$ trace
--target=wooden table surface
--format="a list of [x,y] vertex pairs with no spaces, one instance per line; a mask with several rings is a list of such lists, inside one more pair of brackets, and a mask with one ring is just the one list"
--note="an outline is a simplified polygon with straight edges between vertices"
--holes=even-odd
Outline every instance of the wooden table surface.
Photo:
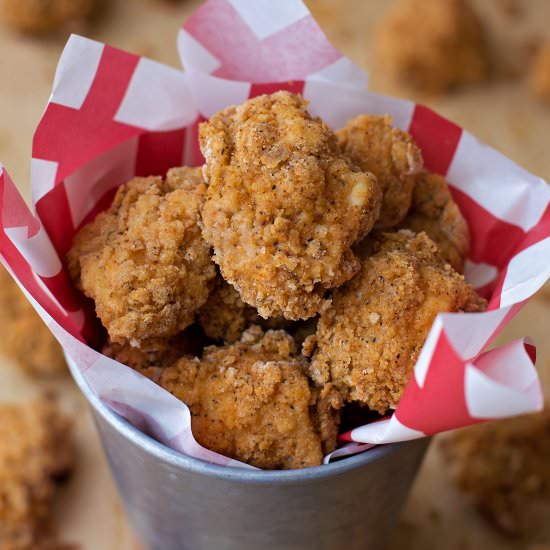
[[[81,545],[82,550],[132,550],[139,547],[128,524],[108,470],[86,404],[72,381],[68,378],[54,384],[75,421],[78,459],[75,475],[62,491],[55,508],[55,516],[64,539]],[[541,104],[527,93],[522,76],[495,78],[489,83],[441,98],[419,98],[533,172],[550,181],[550,155],[547,151],[550,134],[550,107]],[[19,36],[2,29],[0,33],[0,158],[27,198],[32,133],[48,97],[56,64],[67,35],[38,40]],[[531,542],[550,542],[550,527],[527,541],[508,540],[495,533],[473,511],[467,499],[453,488],[441,463],[436,443],[431,448],[410,496],[392,549],[481,549],[485,550],[530,548]],[[200,2],[191,0],[174,3],[149,0],[112,0],[104,17],[92,26],[76,29],[79,33],[175,66],[179,66],[175,43],[177,30],[184,19]],[[372,66],[369,49],[373,29],[390,2],[386,0],[305,0],[333,43],[356,62],[367,67]],[[546,0],[523,0],[521,17],[511,18],[503,8],[504,0],[476,0],[486,18],[499,58],[508,65],[523,66],[527,43],[534,37],[543,36],[550,19],[550,2]],[[539,346],[539,368],[548,388],[550,366],[550,338],[547,329],[550,311],[550,290],[547,286],[523,311],[501,337],[502,341],[530,334]],[[0,358],[0,400],[21,401],[43,390],[45,386],[24,377],[8,360]],[[376,73],[371,75],[371,89],[405,97],[405,91],[394,88]]]

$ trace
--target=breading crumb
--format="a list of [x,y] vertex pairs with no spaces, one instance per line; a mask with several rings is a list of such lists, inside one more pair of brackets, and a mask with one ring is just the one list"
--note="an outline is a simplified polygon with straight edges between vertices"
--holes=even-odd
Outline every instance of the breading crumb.
[[3,328],[3,336],[0,340],[0,350],[11,359],[24,371],[33,376],[40,378],[48,378],[67,373],[67,368],[61,348],[51,333],[7,271],[0,265],[0,323]]

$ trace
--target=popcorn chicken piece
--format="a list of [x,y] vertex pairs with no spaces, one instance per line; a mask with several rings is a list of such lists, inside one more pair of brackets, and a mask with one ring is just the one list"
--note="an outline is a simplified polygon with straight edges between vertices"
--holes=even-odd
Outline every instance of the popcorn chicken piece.
[[486,78],[489,67],[489,52],[485,30],[479,17],[466,0],[399,0],[387,15],[380,25],[375,47],[380,68],[405,86],[429,93],[442,93],[458,86],[477,82]]
[[499,530],[508,535],[518,535],[528,533],[537,522],[534,507],[539,503],[546,502],[550,496],[550,410],[539,413],[470,427],[452,433],[440,440],[441,448],[452,477],[457,486],[471,497],[480,513]]
[[97,4],[97,0],[0,0],[0,19],[13,28],[19,31],[31,34],[39,34],[57,30],[69,21],[85,19],[89,15]]
[[259,316],[258,311],[242,301],[237,291],[219,276],[215,288],[211,293],[205,305],[200,309],[198,317],[201,326],[207,336],[215,340],[220,340],[226,343],[233,343],[240,339],[244,330],[254,324],[258,325],[265,329],[285,329],[290,327],[291,323],[280,317],[265,319]]
[[349,121],[346,127],[336,132],[340,146],[353,162],[363,170],[373,173],[382,189],[383,197],[380,215],[376,223],[376,228],[383,229],[394,227],[404,219],[410,207],[417,174],[423,169],[423,161],[421,151],[408,133],[392,126],[392,116],[361,115]]
[[0,404],[0,548],[12,550],[34,550],[60,548],[53,540],[49,523],[50,509],[57,486],[71,471],[73,463],[73,453],[70,432],[70,422],[61,414],[54,400],[43,398],[29,404],[22,405]]
[[200,206],[206,189],[201,177],[201,168],[172,168],[164,181],[161,177],[136,178],[120,187],[111,207],[78,232],[67,258],[71,276],[79,288],[95,301],[96,311],[114,343],[131,345],[146,350],[162,347],[166,341],[193,323],[197,311],[206,302],[216,271],[210,257],[209,247],[203,239],[198,224]]
[[468,225],[459,208],[453,199],[447,183],[444,178],[438,175],[425,173],[418,179],[414,190],[412,208],[402,226],[418,233],[424,231],[436,244],[442,258],[449,263],[459,274],[464,272],[464,263],[468,255],[470,243],[470,234]]
[[337,397],[311,388],[305,372],[306,360],[297,356],[293,339],[283,331],[269,331],[264,334],[260,327],[254,326],[245,332],[239,342],[221,347],[210,346],[206,349],[201,360],[185,356],[161,372],[158,383],[188,405],[192,414],[192,431],[198,442],[211,450],[265,469],[290,469],[321,465],[323,454],[335,448],[340,404]]
[[0,266],[0,323],[5,331],[0,341],[0,351],[15,362],[20,368],[29,374],[41,378],[55,377],[68,372],[61,348],[57,342],[8,272]]
[[142,373],[151,367],[162,368],[166,367],[184,355],[201,356],[204,347],[211,343],[199,326],[195,325],[191,325],[187,329],[173,337],[162,342],[153,349],[144,349],[136,348],[127,343],[122,344],[118,344],[108,341],[102,349],[103,354]]
[[303,99],[285,91],[253,98],[239,106],[227,108],[200,126],[200,146],[206,159],[205,176],[209,183],[206,199],[202,210],[203,236],[214,249],[214,261],[219,265],[222,275],[237,291],[244,302],[255,307],[263,318],[279,316],[292,320],[311,318],[322,309],[326,290],[340,286],[357,272],[359,264],[350,247],[370,231],[379,214],[381,192],[374,176],[356,169],[340,152],[333,132],[318,118],[310,117]]
[[409,231],[404,230],[394,233],[386,233],[371,242],[372,252],[364,261],[360,273],[348,283],[333,293],[332,305],[321,314],[314,341],[304,348],[313,354],[309,373],[319,387],[329,386],[340,392],[345,401],[356,401],[381,414],[397,406],[436,315],[441,312],[466,311],[478,311],[486,305],[477,295],[472,286],[465,283],[464,279],[439,257],[436,245],[423,233],[416,235]]

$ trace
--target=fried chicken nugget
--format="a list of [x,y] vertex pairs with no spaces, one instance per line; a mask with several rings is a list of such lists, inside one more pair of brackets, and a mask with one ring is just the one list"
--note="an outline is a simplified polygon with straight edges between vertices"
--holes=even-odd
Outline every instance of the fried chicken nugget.
[[222,347],[211,346],[205,349],[202,359],[184,357],[162,371],[158,383],[188,405],[191,411],[193,433],[199,443],[212,450],[264,469],[291,469],[321,465],[324,452],[335,448],[338,422],[338,411],[333,405],[337,404],[331,396],[311,388],[305,372],[307,360],[297,355],[293,339],[283,331],[269,331],[264,334],[260,327],[254,326],[245,332],[239,342]]
[[167,340],[161,345],[156,346],[155,349],[142,349],[136,348],[127,343],[119,344],[108,341],[102,349],[103,354],[142,373],[149,368],[154,367],[163,368],[171,364],[184,355],[200,356],[205,346],[212,343],[204,334],[202,330],[196,325],[190,325],[186,330]]
[[380,25],[375,44],[377,63],[390,77],[408,87],[429,93],[441,93],[457,86],[477,82],[485,78],[489,68],[489,49],[484,27],[478,15],[466,0],[400,0],[392,8]]
[[242,301],[237,291],[220,277],[216,280],[216,285],[205,304],[199,311],[198,320],[206,335],[210,338],[228,343],[233,343],[240,339],[244,330],[254,324],[258,325],[265,329],[287,329],[291,323],[280,317],[265,319],[260,317],[257,310]]
[[229,107],[200,126],[201,149],[206,159],[205,176],[209,183],[206,200],[202,209],[203,235],[214,248],[214,260],[220,267],[223,277],[236,288],[244,302],[255,307],[263,318],[281,316],[291,320],[313,317],[325,304],[324,295],[327,290],[341,285],[357,272],[360,264],[350,249],[354,242],[369,233],[379,214],[381,192],[374,176],[356,169],[340,152],[333,132],[318,118],[312,118],[306,110],[306,101],[287,91],[253,98],[240,106]]
[[410,208],[416,177],[423,167],[423,161],[421,151],[409,134],[401,129],[392,127],[392,116],[360,115],[348,122],[347,126],[336,132],[339,144],[345,154],[351,158],[352,162],[364,170],[373,173],[382,189],[383,195],[382,207],[376,225],[379,230],[393,227],[401,222]]
[[425,173],[417,180],[413,196],[412,208],[402,226],[409,229],[416,233],[425,232],[436,244],[443,259],[451,264],[454,269],[460,273],[464,272],[464,262],[468,255],[470,243],[470,234],[468,225],[459,208],[453,199],[447,183],[443,177],[436,174]]
[[477,311],[484,307],[484,301],[477,296],[472,286],[439,257],[436,245],[423,233],[416,235],[409,231],[403,230],[395,233],[386,233],[373,243],[373,254],[364,261],[360,273],[342,288],[334,291],[332,305],[321,314],[315,339],[316,346],[310,367],[311,378],[321,387],[329,385],[340,391],[345,401],[356,401],[381,414],[397,406],[434,319],[438,312]]
[[540,48],[536,54],[532,63],[530,71],[529,84],[533,93],[550,104],[550,37]]
[[8,272],[0,266],[0,323],[5,331],[0,341],[0,350],[8,357],[15,361],[18,366],[29,374],[43,378],[51,377],[66,373],[67,369],[61,348],[55,339]]
[[31,34],[39,34],[57,30],[70,21],[83,19],[90,15],[98,0],[0,0],[0,17],[6,24],[19,31]]
[[135,178],[120,187],[110,208],[77,233],[67,259],[70,273],[79,288],[95,302],[97,314],[106,328],[112,342],[147,349],[154,349],[193,323],[196,311],[206,302],[216,271],[210,257],[209,247],[203,239],[198,225],[200,205],[205,193],[205,185],[201,176],[201,168],[171,168],[164,181],[161,177]]
[[533,506],[550,498],[550,410],[539,413],[470,427],[453,433],[440,440],[443,455],[449,467],[451,475],[458,487],[471,496],[479,512],[498,529],[509,535],[518,535],[531,531],[537,520]]
[[73,451],[69,430],[71,425],[67,418],[59,412],[56,402],[48,398],[41,398],[29,404],[19,405],[6,404],[0,405],[0,548],[12,550],[33,550],[58,547],[49,540],[51,535],[48,523],[51,505],[58,483],[71,472],[73,461]]

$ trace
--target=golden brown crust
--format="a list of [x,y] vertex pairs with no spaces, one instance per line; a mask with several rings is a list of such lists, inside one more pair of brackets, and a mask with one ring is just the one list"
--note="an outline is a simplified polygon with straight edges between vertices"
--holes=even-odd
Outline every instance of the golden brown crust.
[[533,93],[542,99],[550,103],[550,39],[548,39],[540,48],[536,54],[532,63],[529,84]]
[[376,225],[379,230],[393,227],[400,223],[406,215],[411,203],[416,176],[423,168],[422,153],[408,132],[392,127],[392,116],[360,115],[348,122],[344,128],[336,132],[339,144],[346,155],[360,168],[375,175],[383,193],[382,207]]
[[206,335],[210,338],[228,343],[233,343],[240,339],[244,330],[254,323],[265,329],[287,329],[291,323],[280,317],[265,319],[261,318],[256,309],[244,303],[236,290],[219,276],[214,289],[210,294],[206,303],[199,311],[198,320]]
[[4,404],[0,406],[0,548],[19,550],[29,550],[58,547],[53,542],[46,544],[50,534],[48,524],[50,508],[58,482],[69,474],[73,464],[73,452],[69,430],[71,426],[67,418],[59,412],[56,404],[53,400],[45,398],[22,406]]
[[93,0],[0,0],[0,19],[9,26],[19,31],[32,34],[38,34],[57,30],[70,21],[82,19],[88,16],[92,11],[97,2]]
[[211,342],[197,325],[193,325],[184,331],[169,339],[159,343],[155,349],[145,350],[133,347],[129,344],[118,344],[108,341],[102,349],[103,354],[142,373],[151,367],[162,368],[168,366],[184,355],[200,356],[204,347]]
[[336,443],[338,411],[329,411],[333,401],[319,399],[318,392],[311,388],[305,372],[305,360],[296,355],[294,340],[283,331],[269,331],[264,334],[256,325],[245,332],[239,342],[227,346],[206,348],[202,359],[184,357],[163,371],[158,383],[188,405],[191,411],[193,433],[199,443],[212,450],[265,469],[287,469],[321,465],[323,448],[332,450]]
[[202,238],[198,224],[200,206],[205,193],[205,185],[200,174],[200,168],[184,168],[171,169],[164,181],[160,177],[136,178],[120,187],[111,207],[77,234],[67,258],[70,272],[74,280],[86,295],[94,299],[97,313],[113,342],[148,349],[154,349],[192,323],[197,310],[206,302],[215,273],[215,265],[211,262],[209,247]]
[[66,373],[67,369],[61,348],[53,336],[10,275],[4,268],[0,266],[0,323],[4,330],[3,336],[0,340],[0,349],[5,355],[14,360],[19,367],[31,375],[39,377],[51,377]]
[[457,86],[480,81],[487,76],[489,65],[489,54],[485,30],[477,14],[466,0],[399,0],[392,8],[380,25],[376,41],[377,65],[400,83],[407,87],[430,93],[441,93]]
[[380,191],[374,177],[355,168],[339,152],[334,134],[320,119],[310,117],[303,99],[286,91],[260,96],[219,113],[200,126],[201,149],[206,159],[205,176],[209,183],[206,199],[202,211],[205,238],[214,248],[214,259],[220,267],[223,277],[236,288],[244,302],[257,308],[262,317],[283,316],[290,320],[304,319],[313,316],[323,308],[325,289],[337,287],[353,276],[359,266],[351,250],[353,243],[370,231],[379,213]]
[[456,271],[463,273],[465,260],[468,256],[470,241],[470,234],[468,225],[452,197],[447,183],[443,177],[438,175],[425,173],[416,182],[411,210],[402,226],[418,233],[424,231],[436,244],[443,259],[451,264]]
[[546,410],[541,413],[471,427],[453,433],[440,440],[442,451],[454,481],[458,487],[470,495],[478,509],[495,527],[509,535],[517,535],[529,532],[537,521],[533,506],[550,498],[550,411]]
[[310,368],[311,377],[320,386],[333,385],[347,401],[357,401],[382,414],[397,405],[435,317],[439,312],[476,311],[484,307],[484,303],[458,273],[439,258],[435,244],[423,233],[416,235],[408,230],[394,233],[386,233],[378,237],[373,246],[373,255],[365,259],[360,273],[347,284],[333,293],[332,305],[321,314],[314,342],[315,347]]

